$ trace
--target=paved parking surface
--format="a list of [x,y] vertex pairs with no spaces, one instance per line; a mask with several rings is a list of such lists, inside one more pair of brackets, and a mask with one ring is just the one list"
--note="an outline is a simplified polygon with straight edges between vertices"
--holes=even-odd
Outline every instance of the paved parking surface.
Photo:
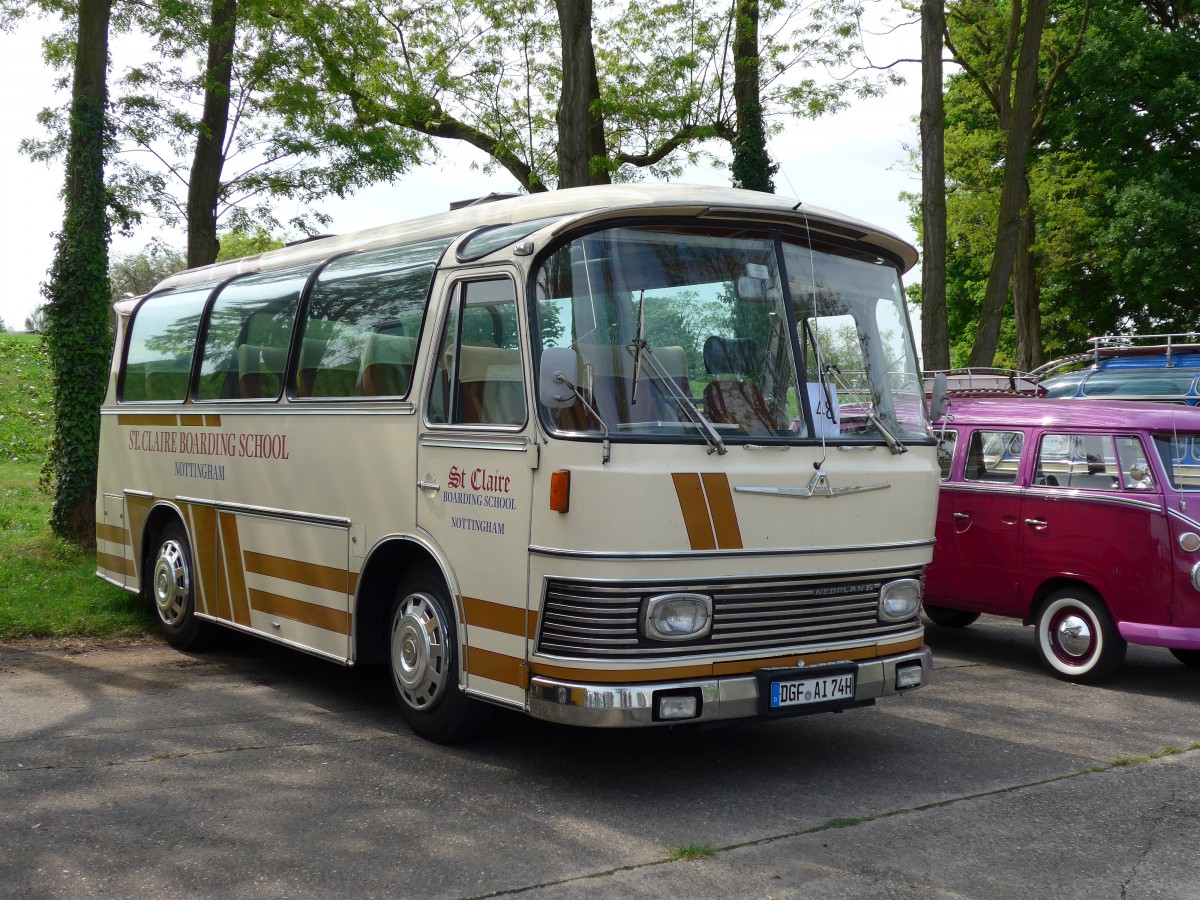
[[[1133,647],[1119,679],[1097,688],[1068,685],[1044,674],[1036,658],[1030,629],[987,617],[963,632],[929,627],[936,667],[933,685],[867,710],[710,730],[595,731],[563,728],[503,713],[483,740],[449,749],[420,741],[402,724],[379,672],[351,671],[236,636],[213,654],[184,655],[157,644],[81,653],[0,649],[0,895],[16,897],[295,897],[350,894],[371,897],[578,896],[815,897],[1200,897],[1200,675],[1161,650]],[[671,861],[685,844],[713,849],[706,859]]]

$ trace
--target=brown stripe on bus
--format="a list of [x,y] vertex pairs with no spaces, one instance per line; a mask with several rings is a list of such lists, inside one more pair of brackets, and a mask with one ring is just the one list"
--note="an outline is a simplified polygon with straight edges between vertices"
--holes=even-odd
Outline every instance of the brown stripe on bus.
[[471,675],[523,688],[528,686],[524,660],[476,647],[467,647],[466,652],[466,671]]
[[179,425],[179,416],[172,414],[118,414],[117,419],[119,425],[173,427]]
[[219,521],[221,540],[225,559],[232,619],[237,624],[250,626],[249,608],[245,575],[236,518],[233,513],[219,512]]
[[672,476],[688,536],[691,550],[711,550],[717,547],[708,507],[699,475],[695,473],[673,473]]
[[255,611],[296,621],[314,627],[344,635],[350,635],[350,617],[347,611],[324,606],[305,601],[251,588],[249,594],[252,607]]
[[127,543],[125,529],[121,526],[104,523],[97,523],[96,528],[96,537],[101,540],[124,545]]
[[180,415],[180,425],[188,427],[204,427],[206,424],[206,416],[199,414],[192,414],[188,415]]
[[743,545],[741,534],[728,477],[725,473],[703,473],[701,477],[709,507],[718,545],[722,549],[742,549]]
[[229,615],[228,603],[222,603],[219,577],[215,577],[221,561],[217,550],[217,533],[216,510],[205,505],[189,504],[186,510],[190,520],[196,576],[199,589],[196,596],[197,608],[208,614],[227,619]]
[[467,626],[474,626],[521,637],[530,637],[536,633],[537,621],[537,613],[521,608],[470,597],[462,596],[462,600]]
[[246,550],[244,555],[246,571],[291,582],[338,592],[344,594],[350,592],[350,573],[344,569],[300,561]]
[[644,669],[622,670],[575,668],[531,662],[529,668],[532,675],[568,680],[600,680],[606,683],[622,683],[668,681],[680,679],[711,677],[713,668],[710,664]]
[[134,566],[131,560],[124,557],[106,553],[97,552],[97,564],[100,568],[110,572],[115,572],[120,573],[125,576],[131,576],[134,572]]

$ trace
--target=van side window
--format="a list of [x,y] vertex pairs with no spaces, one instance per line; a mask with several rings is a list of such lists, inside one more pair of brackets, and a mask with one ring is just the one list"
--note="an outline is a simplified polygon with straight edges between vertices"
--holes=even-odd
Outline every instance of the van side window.
[[953,430],[947,430],[943,432],[937,432],[938,441],[937,455],[941,473],[942,482],[950,478],[957,440],[957,432]]
[[459,283],[451,301],[439,349],[437,366],[430,394],[428,417],[430,422],[454,424],[522,425],[527,417],[522,359],[518,334],[514,285],[508,278]]
[[1041,486],[1096,490],[1117,490],[1121,484],[1113,440],[1110,435],[1074,434],[1045,434],[1042,440],[1037,463],[1034,485]]
[[313,266],[308,266],[236,279],[217,294],[206,323],[203,353],[197,396],[197,400],[242,399],[277,399],[281,392],[289,347],[301,291]]
[[976,431],[971,434],[964,471],[964,480],[1002,484],[1015,484],[1018,475],[1024,439],[1023,432],[995,431]]
[[1145,454],[1141,441],[1133,437],[1121,437],[1116,439],[1117,451],[1124,488],[1134,490],[1152,490],[1154,486],[1154,479]]

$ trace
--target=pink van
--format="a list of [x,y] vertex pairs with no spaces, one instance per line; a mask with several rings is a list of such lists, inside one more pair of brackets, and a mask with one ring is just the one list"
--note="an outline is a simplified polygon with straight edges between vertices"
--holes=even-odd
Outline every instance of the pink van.
[[925,579],[925,613],[935,623],[950,627],[968,626],[982,613],[1016,617],[1035,627],[1039,656],[1055,676],[1087,684],[1111,675],[1122,662],[1128,642],[1168,648],[1184,664],[1200,667],[1200,408],[1136,402],[1081,402],[1008,397],[954,400],[935,429],[941,437],[942,478],[934,557]]

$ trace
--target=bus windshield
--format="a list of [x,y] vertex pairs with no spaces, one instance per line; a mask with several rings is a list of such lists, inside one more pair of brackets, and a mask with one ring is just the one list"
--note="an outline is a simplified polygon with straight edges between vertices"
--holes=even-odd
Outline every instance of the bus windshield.
[[931,439],[899,277],[894,267],[873,256],[782,240],[782,258],[774,234],[748,229],[647,226],[612,228],[580,236],[551,254],[538,269],[536,284],[537,333],[543,348],[572,348],[577,358],[576,403],[560,408],[542,407],[543,420],[558,432],[658,439],[701,438],[709,425],[726,441],[786,443],[827,439],[841,443]]

